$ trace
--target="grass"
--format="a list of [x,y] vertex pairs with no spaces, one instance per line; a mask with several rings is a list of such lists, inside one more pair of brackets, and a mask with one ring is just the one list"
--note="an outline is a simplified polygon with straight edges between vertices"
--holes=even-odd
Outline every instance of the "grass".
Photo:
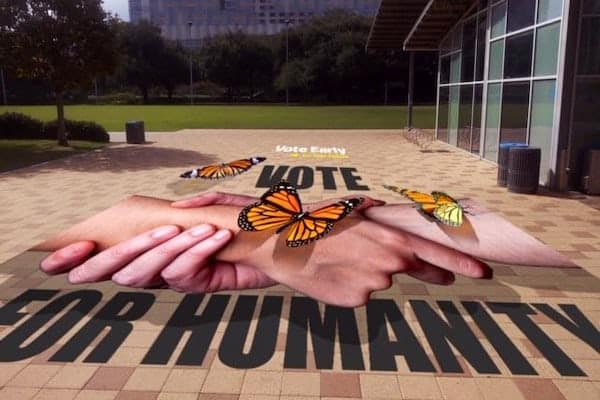
[[[125,105],[75,105],[66,107],[66,115],[68,119],[94,121],[105,127],[108,131],[124,131],[126,120],[144,120],[146,131],[170,131],[182,129],[218,128],[239,129],[397,129],[406,127],[406,107],[402,106],[299,106],[269,105],[200,105],[196,106],[178,105],[151,105],[147,106]],[[0,114],[4,112],[20,112],[45,121],[56,119],[56,109],[52,106],[0,106]],[[413,125],[422,128],[433,128],[435,124],[435,106],[419,106],[414,108]]]
[[82,141],[69,141],[70,147],[66,147],[58,146],[56,141],[44,140],[0,140],[0,172],[21,168],[35,164],[60,158],[88,151],[105,146],[107,143],[101,143]]

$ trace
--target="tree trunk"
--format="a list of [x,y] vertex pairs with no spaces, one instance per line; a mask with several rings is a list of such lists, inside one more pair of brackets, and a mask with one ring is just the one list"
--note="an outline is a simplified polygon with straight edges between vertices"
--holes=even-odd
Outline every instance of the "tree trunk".
[[143,102],[144,104],[148,104],[149,97],[148,93],[148,89],[144,87],[145,88],[141,88],[142,93],[143,97]]
[[63,92],[57,91],[56,95],[57,113],[57,133],[58,145],[63,146],[69,146],[66,135],[65,121],[64,108],[64,96]]

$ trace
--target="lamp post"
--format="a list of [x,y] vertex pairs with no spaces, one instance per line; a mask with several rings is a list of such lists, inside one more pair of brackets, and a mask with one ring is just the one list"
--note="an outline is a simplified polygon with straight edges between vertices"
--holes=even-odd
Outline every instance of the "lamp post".
[[289,18],[285,20],[286,26],[286,65],[285,63],[286,69],[286,101],[286,106],[290,105],[289,104],[289,72],[288,68],[289,58],[289,28],[291,21]]
[[193,72],[192,47],[192,20],[188,21],[189,35],[189,52],[190,50],[189,59],[189,76],[190,96],[190,105],[194,105],[193,98]]

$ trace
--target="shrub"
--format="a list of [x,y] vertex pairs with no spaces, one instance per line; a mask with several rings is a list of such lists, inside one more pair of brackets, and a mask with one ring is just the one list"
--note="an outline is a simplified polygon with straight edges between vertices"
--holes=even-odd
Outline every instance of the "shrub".
[[23,114],[17,113],[7,113],[0,114],[0,139],[45,139],[44,127],[42,122]]
[[[96,123],[87,121],[77,121],[65,120],[65,125],[67,133],[67,140],[79,140],[99,142],[109,142],[109,136],[107,132],[103,127]],[[57,120],[52,120],[54,121],[47,122],[44,127],[45,137],[49,139],[57,139]]]

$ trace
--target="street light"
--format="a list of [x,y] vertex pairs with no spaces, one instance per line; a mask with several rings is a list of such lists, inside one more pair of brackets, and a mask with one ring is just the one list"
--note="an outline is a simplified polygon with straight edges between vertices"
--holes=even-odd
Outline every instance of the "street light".
[[189,33],[189,42],[188,42],[190,54],[189,55],[189,73],[190,99],[190,105],[194,105],[193,98],[193,73],[192,48],[192,21],[188,21]]
[[289,70],[288,66],[289,60],[289,27],[291,23],[291,21],[289,18],[285,20],[286,26],[286,65],[285,63],[286,71],[286,106],[290,105],[289,104]]

